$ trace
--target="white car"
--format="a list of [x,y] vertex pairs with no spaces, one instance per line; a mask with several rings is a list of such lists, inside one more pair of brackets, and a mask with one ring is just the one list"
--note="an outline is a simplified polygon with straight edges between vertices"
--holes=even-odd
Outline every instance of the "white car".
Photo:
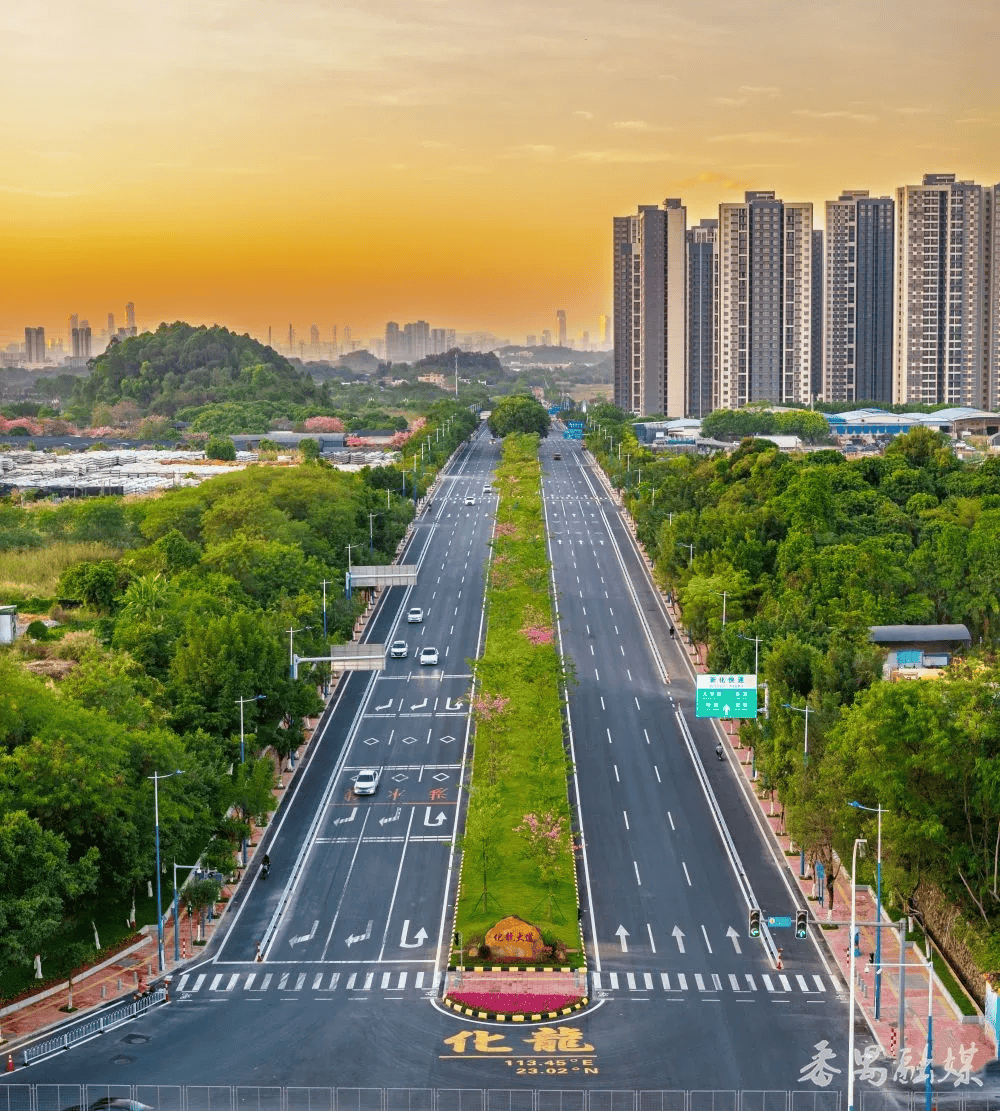
[[483,486],[483,493],[488,494],[492,493],[492,486],[488,483]]
[[378,788],[381,775],[381,769],[362,769],[355,777],[353,787],[354,794],[359,796],[374,795]]
[[407,658],[408,654],[408,643],[404,640],[400,639],[392,642],[389,653],[391,658]]
[[411,607],[407,614],[407,623],[423,623],[423,610],[418,607]]
[[426,647],[420,650],[419,660],[419,664],[423,666],[436,666],[439,662],[439,653],[437,647]]
[[475,506],[475,500],[474,496],[470,494],[465,497],[464,502],[466,506]]

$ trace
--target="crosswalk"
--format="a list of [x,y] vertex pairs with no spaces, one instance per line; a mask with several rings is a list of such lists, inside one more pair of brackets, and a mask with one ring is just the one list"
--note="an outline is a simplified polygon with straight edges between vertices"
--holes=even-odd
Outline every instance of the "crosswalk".
[[370,994],[380,992],[390,996],[405,994],[412,996],[438,992],[440,984],[440,972],[430,970],[403,970],[307,971],[300,968],[264,970],[258,966],[254,971],[209,969],[203,972],[183,973],[177,982],[175,992],[181,998],[201,994],[205,996],[242,993],[257,995],[261,993],[307,993],[313,995],[327,995],[337,992]]
[[648,993],[653,992],[680,995],[688,993],[717,994],[723,993],[751,997],[754,993],[772,996],[804,995],[820,998],[838,991],[836,985],[830,984],[819,974],[783,973],[738,973],[623,972],[591,971],[592,992],[595,997],[614,992]]

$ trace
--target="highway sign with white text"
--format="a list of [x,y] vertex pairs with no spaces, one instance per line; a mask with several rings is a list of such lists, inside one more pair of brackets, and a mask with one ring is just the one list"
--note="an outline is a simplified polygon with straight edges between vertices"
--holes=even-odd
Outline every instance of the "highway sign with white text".
[[722,718],[755,718],[757,714],[757,675],[710,674],[697,676],[696,705],[696,716]]

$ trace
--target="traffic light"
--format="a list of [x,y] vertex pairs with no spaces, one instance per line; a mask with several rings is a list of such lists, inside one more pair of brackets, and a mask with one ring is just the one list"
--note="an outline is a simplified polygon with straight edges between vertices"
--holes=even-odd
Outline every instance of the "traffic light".
[[795,926],[795,935],[797,939],[805,939],[808,935],[808,911],[800,909],[796,911]]
[[749,937],[754,938],[759,937],[761,932],[761,911],[757,908],[751,908],[749,912],[748,927]]

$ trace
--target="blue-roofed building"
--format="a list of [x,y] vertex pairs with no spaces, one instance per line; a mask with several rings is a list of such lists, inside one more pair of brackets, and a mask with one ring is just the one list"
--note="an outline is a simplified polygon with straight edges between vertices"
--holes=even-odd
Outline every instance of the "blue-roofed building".
[[976,435],[991,435],[1000,431],[1000,415],[968,407],[953,407],[930,413],[908,413],[896,414],[877,408],[864,408],[847,412],[825,414],[832,434],[843,437],[868,436],[893,436],[907,432],[916,427],[927,427],[957,438],[966,432]]

